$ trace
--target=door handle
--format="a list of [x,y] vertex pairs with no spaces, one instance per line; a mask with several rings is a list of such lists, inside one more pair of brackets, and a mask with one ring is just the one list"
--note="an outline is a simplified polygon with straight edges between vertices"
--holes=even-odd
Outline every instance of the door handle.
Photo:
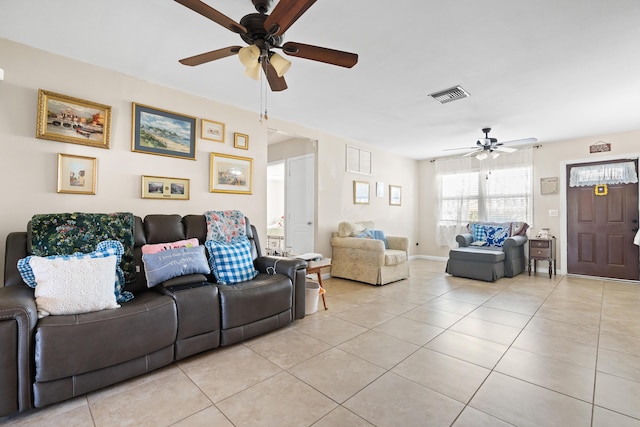
[[307,225],[311,225],[314,223],[311,221],[307,221]]

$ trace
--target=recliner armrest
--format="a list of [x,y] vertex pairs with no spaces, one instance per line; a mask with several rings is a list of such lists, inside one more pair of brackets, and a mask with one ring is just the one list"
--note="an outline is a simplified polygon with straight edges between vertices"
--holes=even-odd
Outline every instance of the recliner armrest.
[[300,319],[305,316],[306,278],[306,273],[307,263],[303,260],[292,258],[285,258],[269,256],[260,256],[254,260],[254,266],[259,273],[273,274],[277,273],[287,275],[293,284],[293,315],[294,319]]
[[2,365],[0,371],[0,396],[11,397],[0,402],[0,417],[18,411],[24,411],[32,408],[32,395],[31,391],[32,379],[31,345],[33,333],[38,321],[37,312],[33,290],[25,285],[15,285],[0,288],[0,324],[7,322],[8,328],[0,328],[3,332],[0,336],[8,342],[0,342],[0,347],[5,353],[0,359]]

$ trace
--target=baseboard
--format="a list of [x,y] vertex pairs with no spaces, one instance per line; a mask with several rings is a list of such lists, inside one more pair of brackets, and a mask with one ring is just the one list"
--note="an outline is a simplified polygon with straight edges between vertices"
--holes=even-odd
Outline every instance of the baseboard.
[[413,256],[409,256],[409,260],[420,259],[430,260],[435,261],[447,261],[449,257],[442,257],[423,255],[411,255]]

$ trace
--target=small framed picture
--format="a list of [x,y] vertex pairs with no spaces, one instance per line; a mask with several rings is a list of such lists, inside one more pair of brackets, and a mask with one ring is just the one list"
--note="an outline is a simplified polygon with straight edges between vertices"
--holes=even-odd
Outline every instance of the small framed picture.
[[389,185],[389,205],[400,206],[401,204],[402,190],[401,186]]
[[225,124],[223,123],[202,118],[201,121],[201,138],[217,142],[225,142]]
[[248,150],[249,146],[249,136],[245,134],[239,133],[234,133],[234,147],[236,148]]
[[38,138],[109,149],[111,125],[111,107],[93,102],[43,90],[38,90],[38,111],[36,137]]
[[57,193],[83,194],[96,195],[97,162],[97,158],[89,157],[64,154],[58,154],[58,168]]
[[253,159],[217,153],[210,153],[210,192],[244,194],[252,194],[252,173]]
[[132,151],[137,152],[182,158],[185,159],[196,160],[196,118],[139,104],[133,103],[132,108],[133,117],[132,136]]
[[173,200],[189,200],[190,196],[190,179],[150,176],[142,176],[142,198]]
[[370,183],[362,181],[353,181],[353,196],[354,204],[369,204],[370,200]]

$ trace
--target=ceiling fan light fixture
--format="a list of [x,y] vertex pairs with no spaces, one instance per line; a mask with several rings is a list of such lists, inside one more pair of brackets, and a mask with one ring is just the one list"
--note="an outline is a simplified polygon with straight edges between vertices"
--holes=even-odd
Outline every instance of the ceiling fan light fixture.
[[259,80],[260,78],[261,66],[260,68],[259,64],[254,67],[248,68],[244,71],[245,76],[246,76],[254,80]]
[[488,158],[488,154],[484,151],[483,151],[479,153],[474,157],[479,160],[483,160]]
[[251,45],[242,48],[239,50],[238,55],[240,62],[248,69],[256,67],[258,63],[260,56],[260,49],[255,45]]
[[281,77],[288,71],[291,66],[291,62],[286,59],[277,53],[273,53],[269,60],[270,63],[274,68],[278,76]]

